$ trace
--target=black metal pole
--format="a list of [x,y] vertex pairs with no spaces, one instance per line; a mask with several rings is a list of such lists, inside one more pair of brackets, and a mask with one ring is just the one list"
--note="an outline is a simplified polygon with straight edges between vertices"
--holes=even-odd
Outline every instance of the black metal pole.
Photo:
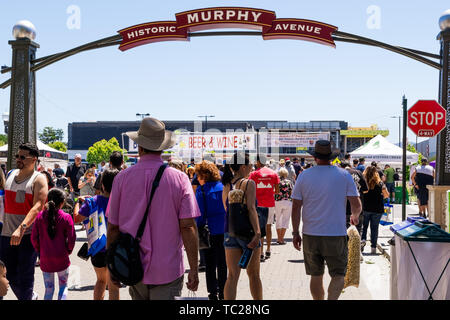
[[403,102],[402,100],[403,110],[403,147],[402,168],[402,221],[406,221],[406,183],[407,185],[406,176],[406,155],[407,141],[406,143],[407,137],[406,138],[407,128],[407,100],[405,96],[403,96]]
[[441,43],[441,63],[442,67],[440,71],[439,86],[439,102],[447,111],[446,127],[437,135],[436,148],[436,174],[435,185],[450,185],[450,158],[448,155],[450,152],[450,27],[439,34],[438,39]]
[[35,58],[36,51],[40,46],[31,40],[24,38],[20,38],[9,43],[12,47],[12,58],[11,87],[9,117],[8,139],[7,168],[9,170],[15,168],[14,156],[18,151],[19,145],[26,142],[30,142],[36,145],[36,101],[35,72],[31,71],[32,65],[31,61]]

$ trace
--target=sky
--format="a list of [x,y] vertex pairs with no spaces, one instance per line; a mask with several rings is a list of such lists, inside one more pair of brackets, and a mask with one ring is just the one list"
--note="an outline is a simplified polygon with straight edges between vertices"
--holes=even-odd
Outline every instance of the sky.
[[[36,75],[37,121],[38,132],[47,126],[64,129],[66,142],[69,122],[137,120],[136,113],[147,113],[161,120],[199,120],[198,115],[215,115],[214,120],[283,120],[307,122],[313,120],[342,120],[354,127],[376,125],[391,132],[387,139],[397,144],[399,131],[397,116],[401,116],[403,94],[408,100],[408,108],[421,99],[438,100],[439,70],[384,49],[336,41],[336,48],[299,40],[264,40],[260,37],[233,36],[193,38],[189,42],[173,41],[148,44],[122,52],[115,46],[81,53],[58,62],[38,71]],[[303,1],[299,0],[255,1],[196,1],[192,0],[140,1],[23,0],[4,2],[0,8],[0,65],[11,66],[11,48],[7,41],[13,40],[12,29],[18,20],[30,20],[37,29],[38,58],[63,51],[103,38],[116,35],[117,31],[141,23],[165,20],[175,20],[175,14],[187,10],[221,6],[233,6],[257,8],[275,11],[277,18],[297,18],[314,20],[337,26],[338,30],[370,38],[390,44],[438,54],[440,46],[436,38],[440,31],[438,21],[442,13],[450,7],[449,1],[381,0]],[[10,88],[0,90],[0,112],[9,112]],[[408,128],[408,139],[414,143],[417,137]],[[0,75],[0,82],[5,82],[10,77],[9,73]]]

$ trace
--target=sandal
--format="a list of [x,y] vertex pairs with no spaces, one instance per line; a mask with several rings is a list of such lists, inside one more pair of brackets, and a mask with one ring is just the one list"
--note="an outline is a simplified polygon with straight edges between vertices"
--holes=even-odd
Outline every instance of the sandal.
[[271,255],[271,252],[270,251],[266,251],[265,255],[265,259],[269,259]]

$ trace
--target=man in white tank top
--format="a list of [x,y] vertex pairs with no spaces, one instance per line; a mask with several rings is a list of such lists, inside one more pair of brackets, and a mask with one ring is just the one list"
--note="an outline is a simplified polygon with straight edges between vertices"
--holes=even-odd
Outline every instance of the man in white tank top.
[[411,175],[411,179],[414,187],[416,191],[418,199],[419,215],[426,218],[429,213],[428,201],[429,195],[428,189],[425,186],[434,184],[435,172],[434,168],[428,164],[428,160],[426,158],[422,158],[421,165],[416,167],[415,172]]
[[5,210],[4,223],[0,239],[0,258],[6,265],[8,271],[7,275],[11,288],[18,300],[31,300],[33,295],[35,261],[36,263],[37,254],[34,250],[30,239],[32,226],[37,215],[43,208],[46,201],[48,190],[46,177],[35,170],[35,166],[39,155],[39,151],[36,146],[30,143],[24,143],[19,146],[18,154],[16,154],[16,169],[9,172],[5,186]]

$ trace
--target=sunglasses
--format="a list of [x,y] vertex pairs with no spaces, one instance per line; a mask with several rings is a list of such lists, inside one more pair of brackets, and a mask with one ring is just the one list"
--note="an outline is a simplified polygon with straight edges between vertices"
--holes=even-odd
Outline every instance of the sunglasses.
[[17,154],[15,156],[16,160],[17,159],[21,158],[19,159],[22,160],[22,161],[28,158],[34,158],[30,156],[26,157],[22,155],[23,156],[21,156]]

